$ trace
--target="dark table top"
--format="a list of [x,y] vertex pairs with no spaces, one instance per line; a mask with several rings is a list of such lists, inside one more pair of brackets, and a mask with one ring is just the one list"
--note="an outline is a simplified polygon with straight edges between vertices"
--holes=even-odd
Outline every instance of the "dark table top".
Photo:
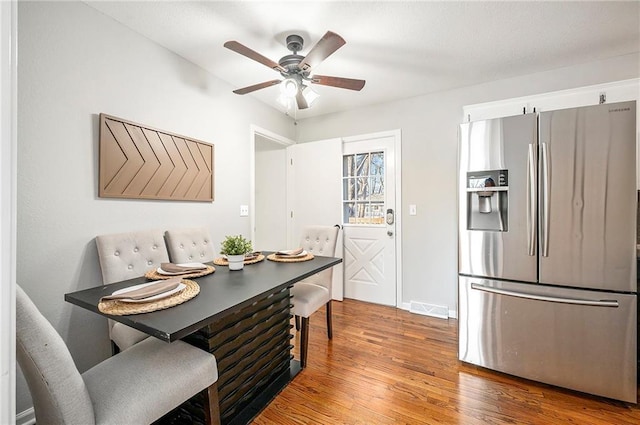
[[66,301],[132,327],[162,340],[170,342],[180,339],[216,321],[220,318],[246,307],[270,292],[282,289],[294,283],[342,262],[340,258],[317,256],[310,261],[291,263],[283,263],[266,260],[255,264],[245,265],[243,269],[238,271],[230,271],[226,266],[215,266],[216,270],[213,274],[197,278],[188,278],[197,282],[200,287],[200,293],[194,298],[184,303],[167,309],[149,313],[121,316],[112,316],[101,313],[98,309],[98,304],[101,297],[112,293],[116,290],[149,281],[143,277],[65,294]]

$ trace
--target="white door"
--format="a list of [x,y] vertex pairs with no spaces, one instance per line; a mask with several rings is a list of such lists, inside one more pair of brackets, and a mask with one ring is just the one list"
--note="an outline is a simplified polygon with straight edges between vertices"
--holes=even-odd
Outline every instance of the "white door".
[[[331,226],[341,224],[341,195],[342,139],[330,139],[293,145],[287,148],[290,167],[287,178],[289,211],[289,248],[299,247],[301,236],[301,228],[306,225],[324,225]],[[341,263],[333,268],[332,299],[343,300],[343,271]],[[342,257],[342,241],[339,236],[337,243],[336,257]]]
[[398,305],[397,290],[396,244],[397,240],[396,231],[399,214],[396,214],[396,168],[395,145],[396,135],[369,136],[351,141],[346,138],[343,144],[343,215],[344,237],[345,297],[374,303],[394,306]]

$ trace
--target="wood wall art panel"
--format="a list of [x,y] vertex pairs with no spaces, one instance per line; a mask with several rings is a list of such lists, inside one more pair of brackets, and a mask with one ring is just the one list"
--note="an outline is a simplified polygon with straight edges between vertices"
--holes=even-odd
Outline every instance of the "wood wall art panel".
[[99,153],[99,197],[193,201],[214,201],[214,145],[100,113]]

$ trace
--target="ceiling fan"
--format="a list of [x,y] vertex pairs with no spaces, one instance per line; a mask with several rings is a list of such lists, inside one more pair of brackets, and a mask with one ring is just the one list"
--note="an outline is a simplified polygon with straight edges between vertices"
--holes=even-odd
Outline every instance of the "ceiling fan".
[[302,50],[304,41],[301,36],[294,34],[287,36],[286,41],[287,48],[294,53],[282,57],[279,62],[275,62],[236,41],[225,42],[224,47],[260,63],[280,73],[284,79],[276,79],[234,90],[234,93],[242,95],[261,89],[280,84],[284,95],[294,97],[299,109],[309,108],[310,98],[304,94],[308,88],[307,83],[329,86],[358,91],[366,85],[364,80],[311,74],[313,68],[317,66],[347,42],[336,33],[328,31],[304,57],[297,53]]

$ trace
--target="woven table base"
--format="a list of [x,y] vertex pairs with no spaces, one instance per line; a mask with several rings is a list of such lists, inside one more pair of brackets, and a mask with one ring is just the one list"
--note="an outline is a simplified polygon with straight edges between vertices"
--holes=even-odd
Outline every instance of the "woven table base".
[[[263,261],[266,257],[262,254],[261,254],[255,258],[249,260],[245,260],[244,263],[246,265],[254,264]],[[220,257],[213,260],[213,263],[220,266],[228,266],[228,260],[223,257]]]
[[106,314],[118,316],[123,315],[129,315],[147,313],[172,307],[183,303],[193,298],[198,295],[200,291],[200,287],[195,281],[183,279],[181,282],[187,286],[180,292],[154,302],[127,303],[114,300],[106,300],[99,303],[98,306],[99,311]]
[[282,262],[286,263],[301,262],[312,260],[314,258],[314,254],[308,253],[304,256],[303,257],[299,257],[291,258],[283,256],[279,256],[274,253],[267,256],[267,259],[276,262]]
[[153,269],[146,272],[145,275],[146,278],[152,280],[164,280],[176,277],[180,277],[184,279],[189,278],[194,278],[204,276],[215,272],[215,267],[207,265],[206,269],[202,271],[177,275],[164,275],[157,272],[157,269]]

